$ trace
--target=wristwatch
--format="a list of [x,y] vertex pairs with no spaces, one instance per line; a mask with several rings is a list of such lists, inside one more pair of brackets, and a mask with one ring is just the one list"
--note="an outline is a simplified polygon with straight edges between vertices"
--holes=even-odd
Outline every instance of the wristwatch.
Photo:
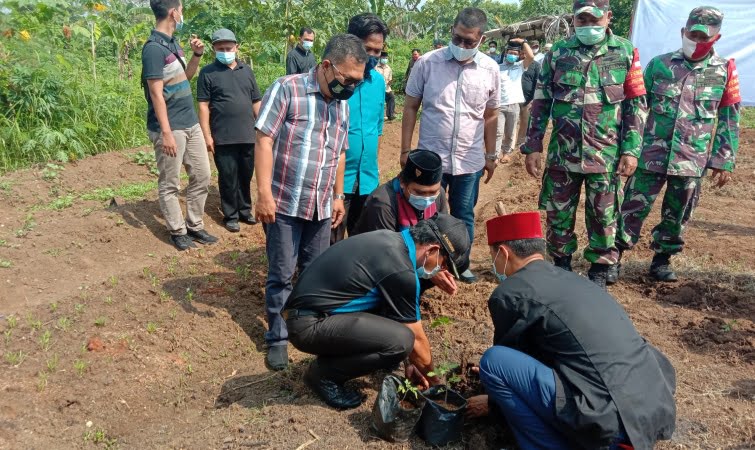
[[497,160],[497,156],[494,152],[494,154],[485,154],[485,159],[489,161],[495,161]]
[[333,199],[336,200],[345,200],[345,194],[333,194]]

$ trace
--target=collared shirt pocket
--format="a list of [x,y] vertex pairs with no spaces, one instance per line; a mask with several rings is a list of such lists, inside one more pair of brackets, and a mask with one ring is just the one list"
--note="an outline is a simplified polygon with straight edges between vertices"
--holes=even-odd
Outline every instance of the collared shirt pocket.
[[553,99],[561,101],[582,104],[584,101],[585,76],[577,65],[568,69],[557,65],[553,78]]
[[656,114],[670,116],[674,116],[676,113],[677,107],[681,94],[681,84],[667,81],[656,80],[654,83],[651,91],[652,95],[652,111]]
[[723,86],[701,86],[696,89],[694,102],[697,117],[701,119],[716,119],[719,105],[723,95]]
[[600,82],[604,95],[604,102],[608,104],[614,104],[622,102],[625,98],[624,84],[627,76],[627,68],[623,65],[604,66],[600,72]]

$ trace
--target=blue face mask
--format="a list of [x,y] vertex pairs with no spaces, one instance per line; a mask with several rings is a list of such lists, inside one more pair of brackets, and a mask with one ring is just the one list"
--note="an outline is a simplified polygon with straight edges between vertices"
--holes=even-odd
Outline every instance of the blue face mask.
[[[436,276],[440,272],[441,268],[439,262],[433,270],[429,272],[426,271],[425,267],[424,267],[427,261],[428,255],[426,255],[425,260],[422,266],[416,269],[418,277],[422,279],[430,279]],[[439,249],[438,251],[438,259],[439,257]]]
[[508,63],[513,64],[517,62],[519,58],[517,55],[509,54],[507,54],[505,59]]
[[302,43],[302,47],[306,50],[311,50],[313,47],[313,42],[311,41],[303,41]]
[[236,52],[216,52],[216,56],[217,60],[223,64],[228,65],[232,64],[235,60],[236,56]]
[[503,273],[499,273],[497,272],[496,261],[500,251],[500,247],[494,259],[493,258],[492,264],[493,272],[500,283],[507,279],[507,275],[505,273],[505,269],[507,265],[508,261],[508,256],[504,267],[504,271]]
[[438,195],[425,197],[415,195],[410,193],[409,198],[409,202],[413,207],[419,211],[424,211],[432,205],[436,200]]
[[176,24],[176,31],[179,32],[181,31],[184,25],[184,20],[183,15],[181,15],[180,19]]

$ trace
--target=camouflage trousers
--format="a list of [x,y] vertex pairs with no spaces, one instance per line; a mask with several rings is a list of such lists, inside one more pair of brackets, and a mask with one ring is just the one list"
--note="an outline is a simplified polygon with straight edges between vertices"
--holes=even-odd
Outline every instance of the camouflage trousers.
[[585,220],[588,237],[588,246],[584,251],[584,258],[591,263],[614,264],[618,261],[618,251],[615,242],[618,214],[618,207],[621,203],[620,176],[616,173],[585,174],[549,168],[544,171],[542,188],[539,201],[539,208],[546,211],[546,238],[548,254],[554,257],[571,256],[577,249],[577,238],[574,230],[582,186],[584,184],[586,197],[585,208]]
[[684,244],[683,231],[691,215],[699,200],[701,177],[691,177],[669,176],[663,173],[659,173],[638,169],[633,176],[629,179],[625,188],[617,237],[617,245],[623,249],[631,249],[638,242],[643,224],[651,211],[654,203],[662,188],[666,186],[661,212],[661,221],[652,231],[652,239],[651,248],[657,253],[675,254],[681,252]]

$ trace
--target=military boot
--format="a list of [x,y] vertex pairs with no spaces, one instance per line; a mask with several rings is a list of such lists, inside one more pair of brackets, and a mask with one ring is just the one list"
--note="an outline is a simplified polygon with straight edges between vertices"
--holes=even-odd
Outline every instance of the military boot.
[[616,263],[609,266],[606,282],[607,282],[607,285],[612,285],[618,282],[620,277],[621,265],[621,259],[623,255],[623,251],[619,250],[619,257]]
[[560,268],[569,272],[572,272],[572,267],[571,265],[572,257],[570,254],[569,256],[559,257],[555,257],[553,258],[553,262],[555,266]]
[[605,264],[593,263],[590,268],[588,272],[588,278],[601,288],[606,290],[608,276],[610,265]]
[[651,263],[649,273],[655,280],[665,282],[674,282],[678,280],[678,277],[672,269],[670,263],[670,259],[671,255],[664,253],[656,253]]

